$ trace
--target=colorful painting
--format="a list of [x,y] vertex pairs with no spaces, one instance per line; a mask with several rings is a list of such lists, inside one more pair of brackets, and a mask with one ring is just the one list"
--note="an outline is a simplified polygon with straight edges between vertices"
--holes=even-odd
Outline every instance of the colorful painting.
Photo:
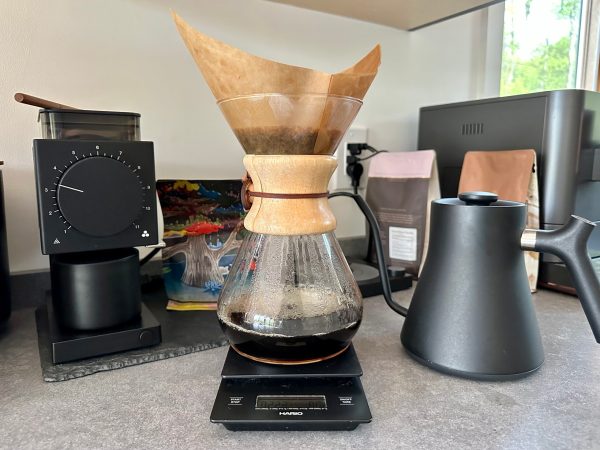
[[240,198],[242,184],[240,180],[159,180],[156,185],[164,220],[164,240],[167,246],[162,252],[163,258],[163,276],[168,299],[167,310],[191,310],[216,309],[216,303],[243,238],[243,218],[245,214]]

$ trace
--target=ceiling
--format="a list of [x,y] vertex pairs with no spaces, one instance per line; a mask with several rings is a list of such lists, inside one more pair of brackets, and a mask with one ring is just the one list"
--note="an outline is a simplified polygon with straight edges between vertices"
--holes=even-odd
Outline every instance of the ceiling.
[[501,0],[374,0],[268,0],[274,2],[366,21],[388,26],[403,30],[413,30],[502,1]]

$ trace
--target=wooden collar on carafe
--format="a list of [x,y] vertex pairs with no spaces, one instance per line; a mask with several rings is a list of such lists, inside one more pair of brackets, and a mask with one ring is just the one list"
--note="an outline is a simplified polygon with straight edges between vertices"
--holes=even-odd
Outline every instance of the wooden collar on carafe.
[[330,178],[337,165],[336,159],[326,155],[246,155],[243,161],[248,173],[242,178],[242,203],[248,214],[244,221],[245,227],[251,231],[264,234],[283,235],[316,234],[333,231],[336,225],[335,218],[329,207],[327,199],[328,195],[327,189]]

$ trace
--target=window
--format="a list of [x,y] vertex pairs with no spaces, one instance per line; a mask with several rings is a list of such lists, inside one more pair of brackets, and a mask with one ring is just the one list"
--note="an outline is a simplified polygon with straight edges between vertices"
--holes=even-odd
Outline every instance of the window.
[[511,95],[565,88],[575,88],[577,84],[577,68],[582,5],[582,0],[506,0],[505,7],[500,95]]

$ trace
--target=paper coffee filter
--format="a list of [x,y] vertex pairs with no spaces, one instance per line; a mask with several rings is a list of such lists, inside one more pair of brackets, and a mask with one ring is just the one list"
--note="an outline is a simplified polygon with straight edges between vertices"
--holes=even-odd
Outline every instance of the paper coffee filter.
[[184,42],[194,59],[232,129],[247,153],[254,154],[332,154],[360,108],[363,99],[377,72],[380,61],[380,49],[378,45],[353,66],[341,72],[332,74],[281,63],[252,55],[201,33],[194,29],[176,14],[171,13]]
[[380,49],[379,44],[355,65],[339,73],[331,74],[310,69],[281,63],[255,56],[212,38],[194,29],[175,13],[171,13],[183,40],[198,66],[215,97],[218,101],[242,95],[265,93],[296,94],[327,94],[348,96],[362,100],[377,72],[380,61]]

